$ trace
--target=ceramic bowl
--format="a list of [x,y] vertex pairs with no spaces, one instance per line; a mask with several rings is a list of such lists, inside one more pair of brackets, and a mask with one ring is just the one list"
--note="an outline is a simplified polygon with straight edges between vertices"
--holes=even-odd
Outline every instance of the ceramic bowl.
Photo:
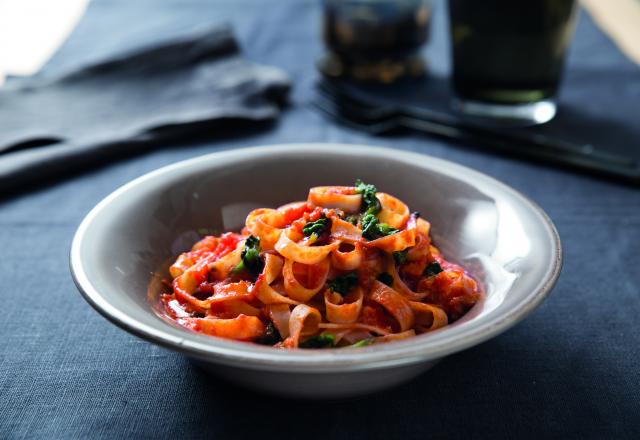
[[[386,388],[415,377],[444,357],[490,339],[519,322],[547,296],[559,275],[562,261],[560,239],[552,222],[540,208],[510,187],[472,169],[425,155],[375,147],[333,144],[292,144],[239,149],[211,154],[164,167],[130,182],[101,201],[81,223],[72,243],[70,263],[74,281],[85,299],[107,319],[135,335],[187,356],[209,371],[247,387],[290,396],[321,397],[353,396]],[[190,332],[159,316],[158,295],[162,288],[160,280],[168,277],[167,267],[176,255],[188,249],[204,233],[240,229],[248,212],[257,207],[275,207],[291,201],[305,199],[309,187],[323,185],[352,185],[357,177],[374,184],[381,190],[397,196],[432,223],[432,238],[447,258],[466,267],[482,285],[487,295],[462,319],[440,330],[401,341],[354,349],[284,350],[216,338]]]

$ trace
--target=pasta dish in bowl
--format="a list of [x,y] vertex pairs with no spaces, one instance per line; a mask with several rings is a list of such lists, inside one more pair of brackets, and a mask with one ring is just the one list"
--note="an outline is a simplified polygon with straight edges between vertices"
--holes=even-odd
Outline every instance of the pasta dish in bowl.
[[245,227],[240,234],[228,232],[216,237],[209,235],[198,241],[190,251],[181,254],[171,266],[171,292],[161,296],[166,315],[188,329],[209,335],[285,348],[359,347],[406,338],[441,328],[465,314],[480,299],[480,290],[475,280],[459,266],[445,260],[429,236],[430,224],[400,200],[358,180],[354,187],[328,186],[311,188],[306,201],[290,203],[276,209],[258,208],[248,214]]
[[484,174],[442,159],[395,149],[337,144],[291,144],[227,150],[176,163],[139,177],[113,192],[91,210],[77,229],[70,251],[71,273],[81,295],[96,310],[119,327],[150,342],[182,354],[211,373],[247,387],[284,395],[316,398],[350,396],[387,388],[415,377],[445,357],[488,340],[521,321],[549,294],[559,275],[562,261],[560,241],[552,222],[539,207],[514,190]]

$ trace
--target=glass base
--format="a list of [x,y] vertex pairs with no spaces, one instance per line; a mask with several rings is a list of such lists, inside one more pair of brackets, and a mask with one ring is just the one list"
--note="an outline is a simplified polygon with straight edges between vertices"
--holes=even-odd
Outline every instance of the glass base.
[[320,72],[329,77],[338,78],[347,78],[362,81],[382,83],[392,83],[405,78],[416,78],[424,76],[426,70],[424,61],[420,54],[415,54],[399,59],[385,58],[381,58],[374,61],[363,59],[355,59],[347,60],[334,53],[330,52],[322,56],[317,62],[317,67]]
[[521,104],[501,104],[469,100],[459,99],[453,99],[452,107],[457,111],[467,116],[484,120],[498,125],[515,126],[530,126],[543,124],[551,120],[555,116],[557,108],[556,103],[552,100],[544,100],[531,103]]

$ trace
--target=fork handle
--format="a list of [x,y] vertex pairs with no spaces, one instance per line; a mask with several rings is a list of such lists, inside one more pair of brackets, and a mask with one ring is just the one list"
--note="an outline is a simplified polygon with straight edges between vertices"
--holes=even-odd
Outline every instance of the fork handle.
[[594,150],[592,146],[580,146],[566,142],[557,141],[543,136],[524,137],[505,132],[501,132],[468,125],[462,126],[439,122],[405,115],[398,117],[398,122],[404,127],[432,135],[436,135],[449,139],[471,143],[477,143],[488,149],[516,157],[559,165],[582,170],[586,170],[596,174],[618,178],[635,185],[640,185],[640,170],[634,160]]

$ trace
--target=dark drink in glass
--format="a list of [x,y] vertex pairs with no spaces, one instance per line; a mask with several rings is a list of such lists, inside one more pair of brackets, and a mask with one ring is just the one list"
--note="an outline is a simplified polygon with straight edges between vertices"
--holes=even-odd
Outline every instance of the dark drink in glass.
[[323,36],[328,52],[318,63],[318,69],[327,76],[388,83],[407,77],[417,77],[424,74],[424,64],[418,49],[427,41],[431,14],[431,0],[323,0]]
[[458,106],[463,112],[483,116],[511,119],[528,123],[543,123],[555,116],[555,97],[560,81],[566,52],[573,34],[577,9],[576,0],[449,0],[449,10],[453,55],[453,87],[459,99]]

